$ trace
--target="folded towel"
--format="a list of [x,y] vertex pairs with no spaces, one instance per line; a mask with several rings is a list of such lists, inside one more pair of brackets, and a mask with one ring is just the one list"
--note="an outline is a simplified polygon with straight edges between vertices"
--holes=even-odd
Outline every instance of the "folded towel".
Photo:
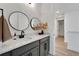
[[2,41],[2,20],[0,16],[0,41]]
[[[3,15],[4,20],[4,22],[1,15],[0,20],[0,29],[2,29],[2,20],[3,22],[3,41],[10,40],[8,39],[12,38],[9,28],[8,24],[5,18],[4,17]],[[1,34],[2,30],[0,30],[0,39],[2,39],[2,32]]]

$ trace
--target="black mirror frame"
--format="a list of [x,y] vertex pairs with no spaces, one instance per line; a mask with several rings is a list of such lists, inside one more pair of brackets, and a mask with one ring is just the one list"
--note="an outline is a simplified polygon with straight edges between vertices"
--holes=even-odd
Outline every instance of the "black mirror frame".
[[[8,18],[8,21],[11,27],[14,29],[18,31],[22,31],[23,30],[23,31],[27,29],[28,29],[29,25],[29,18],[25,13],[18,11],[14,11],[11,13],[10,14]],[[24,14],[28,19],[28,24],[27,28],[20,30],[13,27],[11,24],[9,20],[11,15],[14,13],[16,13],[16,12]]]

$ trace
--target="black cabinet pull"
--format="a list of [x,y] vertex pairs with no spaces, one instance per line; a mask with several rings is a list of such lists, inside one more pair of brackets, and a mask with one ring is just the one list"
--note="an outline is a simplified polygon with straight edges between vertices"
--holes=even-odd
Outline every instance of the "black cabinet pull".
[[47,48],[47,43],[45,43],[44,46],[44,50],[48,49]]
[[32,55],[31,51],[28,55],[28,56],[32,56]]

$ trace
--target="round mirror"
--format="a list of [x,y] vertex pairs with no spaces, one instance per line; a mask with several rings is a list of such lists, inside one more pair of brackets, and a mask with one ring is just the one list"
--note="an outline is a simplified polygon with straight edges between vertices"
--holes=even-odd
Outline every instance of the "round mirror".
[[28,16],[24,13],[19,11],[15,11],[13,12],[9,15],[9,19],[8,19],[10,26],[14,29],[19,31],[26,30],[28,28],[29,24],[29,20]]
[[35,25],[36,27],[38,23],[39,24],[41,22],[38,18],[34,17],[33,17],[30,22],[30,25],[33,30],[35,30]]

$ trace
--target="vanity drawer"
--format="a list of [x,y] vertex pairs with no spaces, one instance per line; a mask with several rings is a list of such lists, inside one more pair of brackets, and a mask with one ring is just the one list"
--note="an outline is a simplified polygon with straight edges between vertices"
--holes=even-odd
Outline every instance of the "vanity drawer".
[[26,44],[26,49],[27,51],[38,46],[39,46],[39,41],[36,41],[31,43],[27,45]]
[[23,46],[12,51],[12,55],[14,56],[18,56],[28,51],[28,50],[33,48],[39,45],[39,41],[35,41],[37,42],[33,42],[24,46]]
[[39,47],[36,47],[32,49],[27,52],[26,51],[23,55],[22,53],[22,56],[39,56]]
[[48,36],[40,40],[40,43],[42,43],[50,39],[50,37]]

